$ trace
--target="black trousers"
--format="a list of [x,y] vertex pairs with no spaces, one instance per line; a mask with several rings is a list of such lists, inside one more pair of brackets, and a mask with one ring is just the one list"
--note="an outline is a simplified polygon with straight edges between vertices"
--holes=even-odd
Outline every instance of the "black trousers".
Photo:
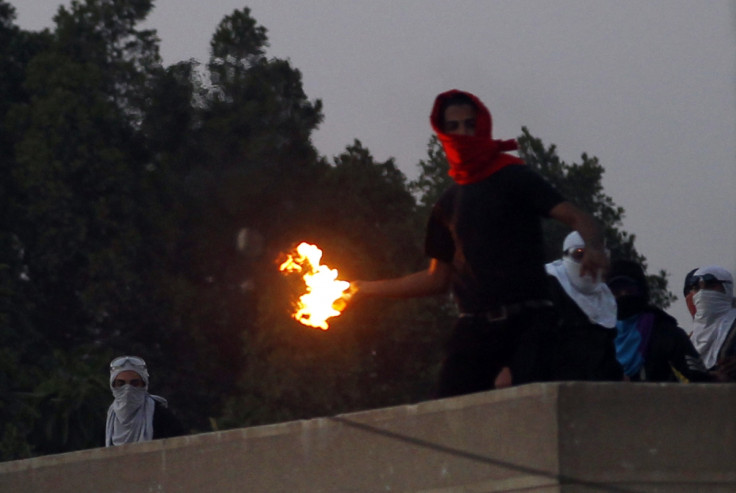
[[538,308],[527,310],[503,320],[490,322],[481,317],[459,318],[447,346],[446,354],[440,373],[437,393],[437,397],[448,397],[493,389],[495,378],[503,367],[507,366],[511,369],[514,385],[543,381],[551,381],[554,377],[555,348],[557,343],[557,314],[553,308]]

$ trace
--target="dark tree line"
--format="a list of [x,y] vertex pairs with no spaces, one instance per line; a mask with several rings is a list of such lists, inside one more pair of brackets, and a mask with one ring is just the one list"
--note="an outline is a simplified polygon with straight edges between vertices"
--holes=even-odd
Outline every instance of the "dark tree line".
[[[57,11],[54,29],[28,33],[16,26],[13,5],[0,0],[0,461],[102,445],[105,411],[111,400],[106,365],[117,354],[138,354],[149,362],[152,393],[163,394],[191,432],[276,422],[416,401],[430,397],[443,339],[453,315],[449,302],[369,300],[345,312],[326,333],[301,326],[288,316],[296,287],[277,270],[278,259],[300,241],[316,242],[325,252],[324,262],[339,267],[342,279],[396,276],[424,267],[422,251],[423,229],[428,209],[447,179],[442,151],[432,139],[418,179],[409,183],[392,160],[378,163],[357,139],[330,161],[318,154],[309,137],[322,121],[322,104],[304,94],[300,72],[287,61],[267,57],[268,35],[245,8],[226,16],[214,30],[207,64],[190,61],[164,67],[160,59],[157,33],[139,27],[152,8],[152,0],[77,0]],[[567,165],[524,129],[521,155],[572,199],[607,224],[607,240],[615,254],[645,260],[633,247],[634,238],[620,229],[623,210],[601,191],[602,168],[596,159],[583,155],[581,164]],[[662,305],[669,301],[664,272],[651,278]],[[550,245],[559,245],[563,231],[550,230]]]

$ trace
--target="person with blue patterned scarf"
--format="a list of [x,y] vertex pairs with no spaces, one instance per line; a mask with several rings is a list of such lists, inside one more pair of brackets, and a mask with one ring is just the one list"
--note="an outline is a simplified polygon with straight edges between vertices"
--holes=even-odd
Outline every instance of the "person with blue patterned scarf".
[[607,283],[617,302],[617,335],[615,340],[617,357],[623,368],[626,380],[633,381],[660,382],[685,382],[710,381],[711,377],[706,370],[701,358],[685,331],[679,327],[675,319],[650,303],[649,290],[646,277],[642,268],[636,261],[620,260],[612,263]]

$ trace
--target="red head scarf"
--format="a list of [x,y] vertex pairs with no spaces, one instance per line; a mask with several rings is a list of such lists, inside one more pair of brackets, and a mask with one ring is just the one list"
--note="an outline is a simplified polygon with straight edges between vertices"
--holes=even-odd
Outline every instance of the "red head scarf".
[[[522,160],[512,155],[506,153],[506,151],[516,150],[518,146],[515,140],[492,140],[492,120],[490,112],[482,102],[475,95],[454,89],[437,95],[430,119],[432,126],[444,148],[450,167],[448,174],[460,185],[478,182],[506,166],[525,164]],[[476,104],[476,134],[472,136],[445,134],[442,127],[444,104],[445,100],[458,94],[463,94],[467,96]]]

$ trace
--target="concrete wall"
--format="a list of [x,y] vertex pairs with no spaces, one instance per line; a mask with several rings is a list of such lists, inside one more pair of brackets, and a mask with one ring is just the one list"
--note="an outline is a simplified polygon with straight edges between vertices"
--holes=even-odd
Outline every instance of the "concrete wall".
[[423,492],[441,493],[517,491],[533,492],[736,491],[736,385],[697,385],[557,383],[530,385],[455,398],[330,417],[175,438],[106,449],[102,448],[0,464],[0,492],[124,492]]

